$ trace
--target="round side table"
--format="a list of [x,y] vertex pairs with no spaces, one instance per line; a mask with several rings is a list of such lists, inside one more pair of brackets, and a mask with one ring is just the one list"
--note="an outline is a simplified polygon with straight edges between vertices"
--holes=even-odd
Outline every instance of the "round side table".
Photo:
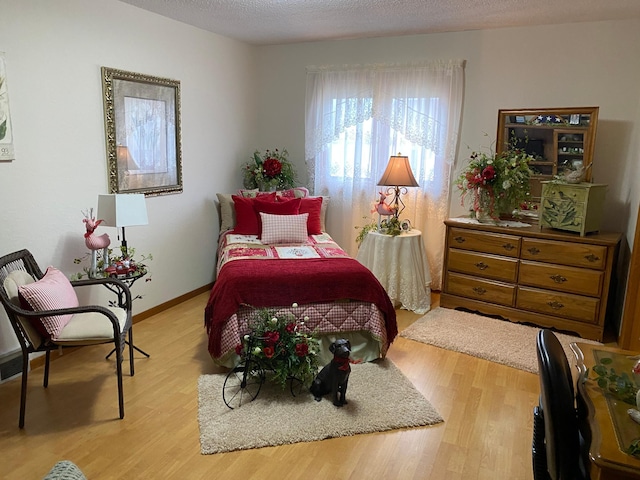
[[424,248],[421,231],[414,229],[397,236],[393,236],[376,232],[369,232],[360,246],[356,259],[365,266],[370,269],[383,286],[394,305],[423,315],[430,309],[431,298],[429,266]]

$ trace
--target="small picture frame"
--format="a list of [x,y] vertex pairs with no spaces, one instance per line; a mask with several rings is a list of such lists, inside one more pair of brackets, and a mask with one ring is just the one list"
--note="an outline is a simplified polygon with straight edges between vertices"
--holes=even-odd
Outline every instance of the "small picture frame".
[[409,220],[407,219],[403,220],[402,220],[400,224],[400,227],[403,232],[407,232],[411,230],[411,224]]
[[580,114],[571,114],[570,117],[569,124],[572,125],[579,125],[580,123]]
[[526,119],[524,115],[516,115],[515,118],[515,123],[520,124],[524,124],[526,123]]

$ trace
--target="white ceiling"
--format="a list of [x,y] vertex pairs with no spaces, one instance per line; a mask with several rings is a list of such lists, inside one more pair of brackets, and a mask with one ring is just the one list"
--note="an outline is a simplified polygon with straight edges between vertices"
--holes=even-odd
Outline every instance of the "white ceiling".
[[119,0],[132,5],[222,35],[256,45],[269,45],[333,39],[361,38],[458,31],[534,25],[640,18],[640,0]]

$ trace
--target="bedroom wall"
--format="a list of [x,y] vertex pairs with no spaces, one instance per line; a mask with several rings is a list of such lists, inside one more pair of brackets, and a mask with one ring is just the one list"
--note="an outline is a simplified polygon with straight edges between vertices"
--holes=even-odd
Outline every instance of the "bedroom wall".
[[[257,139],[259,148],[287,147],[305,180],[304,151],[305,67],[311,65],[384,63],[445,59],[465,59],[465,98],[456,171],[465,164],[472,149],[489,148],[495,140],[498,108],[600,106],[600,111],[593,170],[593,181],[609,184],[604,229],[625,232],[628,242],[632,243],[640,194],[637,187],[640,183],[640,133],[640,59],[631,47],[640,45],[640,20],[631,20],[573,24],[342,41],[328,41],[258,48],[258,68],[260,75],[257,115],[260,127]],[[465,214],[455,193],[451,200],[451,216]]]
[[[82,211],[97,206],[97,194],[108,193],[100,66],[181,80],[182,141],[184,193],[147,198],[149,226],[127,228],[127,242],[139,251],[154,254],[150,266],[152,282],[138,282],[133,290],[144,297],[134,302],[135,314],[213,282],[218,221],[214,205],[215,191],[226,191],[237,179],[237,166],[252,150],[251,134],[255,129],[255,60],[253,47],[158,16],[114,0],[91,2],[81,0],[0,0],[0,51],[5,52],[16,155],[16,161],[0,164],[0,255],[27,247],[44,267],[53,263],[69,275],[80,270],[72,261],[86,252]],[[0,314],[0,355],[18,347],[3,310]],[[99,226],[98,233],[109,232],[113,244],[119,245],[115,228]],[[98,287],[86,296],[96,299],[106,296],[107,290]]]
[[[466,163],[470,151],[490,147],[495,140],[498,110],[502,108],[535,108],[581,106],[600,106],[592,181],[609,185],[602,229],[624,233],[619,257],[612,322],[618,330],[623,306],[630,253],[633,242],[640,195],[640,60],[634,52],[634,46],[640,45],[640,19],[518,28],[355,40],[314,42],[290,45],[259,47],[258,52],[258,68],[260,75],[258,98],[259,148],[286,147],[297,164],[303,180],[307,178],[304,160],[305,67],[310,65],[396,63],[443,59],[465,59],[465,92],[459,150],[453,178]],[[450,200],[450,217],[466,214],[455,191]],[[353,255],[357,250],[355,244],[343,246]]]

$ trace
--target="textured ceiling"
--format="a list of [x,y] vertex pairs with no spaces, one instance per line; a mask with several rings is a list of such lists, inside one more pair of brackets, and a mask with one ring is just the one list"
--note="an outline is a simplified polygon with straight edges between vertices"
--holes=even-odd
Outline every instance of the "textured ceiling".
[[529,25],[538,25],[635,18],[640,18],[640,0],[120,0],[126,3],[222,35],[256,45],[280,44],[322,40],[374,37],[498,28]]

